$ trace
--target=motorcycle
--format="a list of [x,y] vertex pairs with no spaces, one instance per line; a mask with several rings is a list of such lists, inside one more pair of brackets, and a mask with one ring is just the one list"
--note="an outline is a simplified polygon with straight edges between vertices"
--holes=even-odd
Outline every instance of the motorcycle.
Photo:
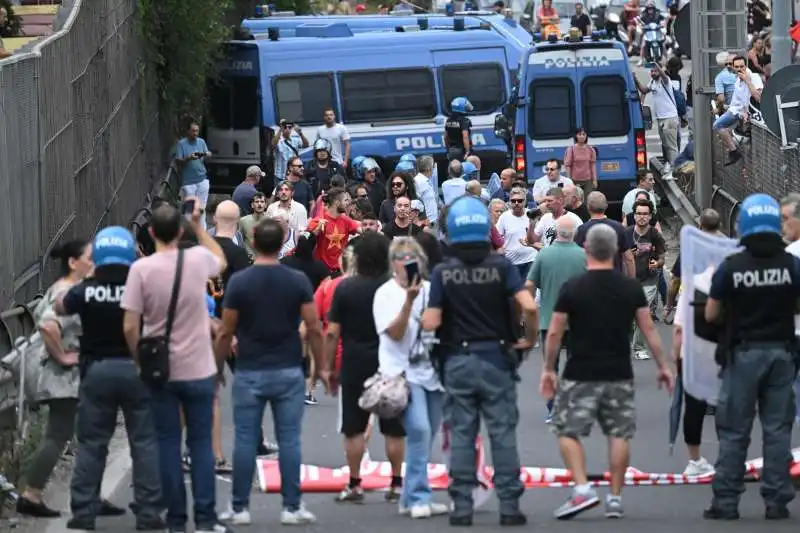
[[621,25],[621,20],[618,14],[614,13],[606,13],[605,16],[604,28],[608,36],[612,37],[621,43],[627,48],[629,43],[629,40],[627,32]]
[[649,63],[660,63],[664,56],[664,51],[665,39],[664,32],[660,24],[655,22],[645,24],[643,29],[644,49],[644,60]]

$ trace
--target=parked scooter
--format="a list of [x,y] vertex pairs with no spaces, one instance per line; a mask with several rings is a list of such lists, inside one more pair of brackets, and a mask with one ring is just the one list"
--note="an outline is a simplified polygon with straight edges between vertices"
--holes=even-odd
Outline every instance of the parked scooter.
[[644,48],[644,60],[648,63],[660,63],[664,57],[665,49],[665,34],[660,24],[655,22],[652,22],[645,25],[643,30]]
[[606,31],[607,36],[616,40],[624,44],[627,49],[629,40],[627,32],[622,26],[620,16],[616,13],[609,11],[607,4],[601,3],[590,10],[590,17],[595,27]]

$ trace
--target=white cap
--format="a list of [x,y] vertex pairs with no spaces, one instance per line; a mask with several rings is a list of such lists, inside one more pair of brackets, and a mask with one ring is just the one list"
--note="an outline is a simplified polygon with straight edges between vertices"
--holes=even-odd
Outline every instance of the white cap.
[[725,66],[728,61],[729,56],[730,56],[729,52],[721,51],[716,56],[716,62],[718,66]]
[[262,171],[260,167],[256,165],[251,165],[253,166],[248,167],[246,171],[246,176],[250,177],[251,176],[258,176],[262,177],[262,178],[266,176],[265,172]]
[[420,200],[416,199],[411,201],[410,205],[410,209],[412,210],[416,210],[421,212],[424,211],[424,205]]

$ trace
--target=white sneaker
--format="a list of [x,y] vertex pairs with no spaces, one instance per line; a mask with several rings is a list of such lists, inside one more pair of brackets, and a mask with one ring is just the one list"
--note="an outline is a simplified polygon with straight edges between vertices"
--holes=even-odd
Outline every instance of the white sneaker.
[[315,523],[317,519],[315,515],[308,511],[302,503],[297,510],[293,511],[286,509],[282,509],[280,520],[281,524],[286,525],[300,525],[304,524]]
[[447,505],[439,503],[432,503],[428,504],[416,505],[410,508],[410,514],[411,518],[418,519],[430,518],[431,516],[447,514],[449,510]]
[[399,504],[398,507],[398,514],[402,516],[406,516],[410,514],[410,508],[404,506]]
[[662,174],[665,175],[669,174],[672,172],[671,165],[672,164],[666,163],[665,162],[662,168]]
[[244,509],[239,512],[235,512],[231,507],[226,511],[218,514],[218,518],[222,521],[229,522],[234,525],[247,525],[251,524],[251,516],[248,509]]
[[700,476],[709,474],[714,472],[714,467],[704,458],[702,457],[696,461],[690,460],[683,474],[689,476]]

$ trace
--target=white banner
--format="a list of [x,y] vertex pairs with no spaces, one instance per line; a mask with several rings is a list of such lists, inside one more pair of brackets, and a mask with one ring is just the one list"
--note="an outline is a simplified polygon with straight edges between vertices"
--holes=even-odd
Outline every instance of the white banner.
[[725,257],[739,250],[738,240],[711,235],[691,226],[684,226],[680,235],[681,259],[681,282],[685,297],[681,299],[683,308],[676,311],[684,317],[682,340],[684,349],[683,384],[687,393],[696,398],[707,402],[712,405],[716,405],[719,388],[719,368],[714,359],[714,345],[694,335],[694,310],[690,303],[694,301],[695,289],[707,295],[713,273]]

